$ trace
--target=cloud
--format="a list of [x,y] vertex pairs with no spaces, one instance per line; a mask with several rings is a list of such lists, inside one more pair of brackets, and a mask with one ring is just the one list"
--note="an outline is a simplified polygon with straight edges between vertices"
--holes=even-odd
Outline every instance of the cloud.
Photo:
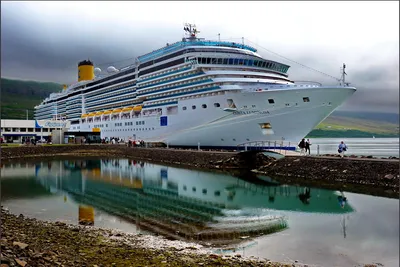
[[[343,105],[342,109],[398,111],[399,101],[399,68],[398,64],[399,50],[399,2],[344,2],[338,3],[324,2],[233,2],[228,4],[224,2],[80,2],[74,2],[2,2],[1,19],[1,69],[3,77],[71,83],[77,79],[77,62],[89,58],[97,65],[104,69],[111,65],[121,67],[134,63],[133,58],[179,40],[183,35],[183,22],[191,22],[198,23],[202,37],[215,40],[220,32],[221,38],[241,42],[241,37],[246,37],[245,42],[257,48],[264,57],[290,65],[289,75],[292,80],[314,80],[327,84],[337,84],[335,79],[306,68],[296,63],[300,63],[335,77],[339,77],[342,64],[347,63],[347,80],[358,89],[357,93]],[[269,51],[284,55],[286,59]]]

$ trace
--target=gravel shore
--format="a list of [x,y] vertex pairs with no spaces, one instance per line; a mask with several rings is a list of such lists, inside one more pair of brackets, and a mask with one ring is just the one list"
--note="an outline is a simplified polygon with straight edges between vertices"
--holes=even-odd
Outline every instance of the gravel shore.
[[34,219],[26,218],[22,215],[16,216],[1,208],[1,267],[14,266],[88,266],[92,267],[99,266],[192,266],[305,266],[291,263],[284,264],[271,262],[265,259],[251,258],[243,258],[239,255],[228,255],[224,256],[213,254],[211,250],[196,244],[167,240],[161,237],[136,234],[129,234],[116,231],[85,226],[68,225],[61,222],[44,222]]

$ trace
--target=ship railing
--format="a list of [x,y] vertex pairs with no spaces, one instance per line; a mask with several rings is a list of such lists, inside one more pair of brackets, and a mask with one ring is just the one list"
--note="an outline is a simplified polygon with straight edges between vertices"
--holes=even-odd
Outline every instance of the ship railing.
[[322,86],[319,84],[292,84],[290,85],[269,85],[265,88],[268,89],[279,89],[296,88],[314,88]]
[[313,85],[322,86],[322,84],[318,82],[314,81],[294,81],[295,84],[300,85]]
[[180,41],[172,44],[170,44],[164,47],[146,54],[138,57],[139,61],[142,62],[149,60],[162,55],[166,53],[172,52],[186,46],[219,46],[226,47],[239,48],[249,50],[253,52],[257,51],[258,50],[250,46],[233,42],[221,41],[201,41],[195,40],[197,41],[188,41],[184,42]]

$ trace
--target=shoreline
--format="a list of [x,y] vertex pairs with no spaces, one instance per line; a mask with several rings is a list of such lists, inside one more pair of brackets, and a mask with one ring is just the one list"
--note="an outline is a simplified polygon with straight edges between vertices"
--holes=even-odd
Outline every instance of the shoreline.
[[1,243],[2,253],[1,260],[2,266],[104,266],[218,266],[268,266],[273,267],[294,266],[294,263],[278,263],[263,259],[253,257],[245,258],[240,255],[218,255],[213,253],[211,249],[198,244],[179,241],[171,241],[159,236],[126,233],[116,230],[69,224],[61,222],[49,222],[25,217],[21,215],[17,216],[1,207]]
[[[235,252],[228,254],[215,254],[212,249],[195,243],[168,240],[160,236],[146,235],[90,226],[75,225],[62,222],[49,222],[12,214],[1,206],[1,261],[2,267],[21,266],[59,266],[63,267],[72,266],[95,266],[99,267],[112,266],[169,266],[173,267],[202,266],[257,267],[303,267],[312,265],[295,261],[289,262],[273,262],[268,259],[251,256],[243,257]],[[378,267],[374,264],[361,264],[365,267]]]
[[399,159],[352,158],[348,157],[342,159],[337,157],[315,156],[308,157],[302,156],[287,156],[279,160],[266,156],[256,151],[240,153],[236,152],[208,151],[156,148],[130,148],[120,145],[64,145],[62,146],[24,146],[1,149],[1,163],[55,159],[78,158],[124,158],[144,161],[156,164],[168,165],[174,167],[223,173],[232,175],[243,174],[249,176],[249,181],[257,181],[256,175],[266,175],[283,184],[292,184],[323,188],[392,198],[399,198]]

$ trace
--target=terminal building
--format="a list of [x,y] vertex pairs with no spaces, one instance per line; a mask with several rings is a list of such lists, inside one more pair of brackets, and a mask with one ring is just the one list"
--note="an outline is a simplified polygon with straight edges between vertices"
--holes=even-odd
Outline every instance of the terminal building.
[[71,121],[57,120],[29,120],[7,119],[1,119],[1,125],[0,136],[3,143],[25,143],[33,138],[37,141],[41,140],[45,142],[50,142],[54,144],[81,143],[81,140],[90,140],[90,142],[95,143],[100,142],[100,132],[68,132],[71,125]]
[[[22,143],[26,140],[29,140],[33,138],[38,141],[39,140],[52,141],[51,138],[53,134],[53,131],[59,131],[61,127],[63,131],[68,130],[70,126],[70,121],[52,120],[28,120],[6,119],[1,119],[1,130],[0,135],[4,142],[9,143]],[[65,141],[60,142],[64,143]]]

